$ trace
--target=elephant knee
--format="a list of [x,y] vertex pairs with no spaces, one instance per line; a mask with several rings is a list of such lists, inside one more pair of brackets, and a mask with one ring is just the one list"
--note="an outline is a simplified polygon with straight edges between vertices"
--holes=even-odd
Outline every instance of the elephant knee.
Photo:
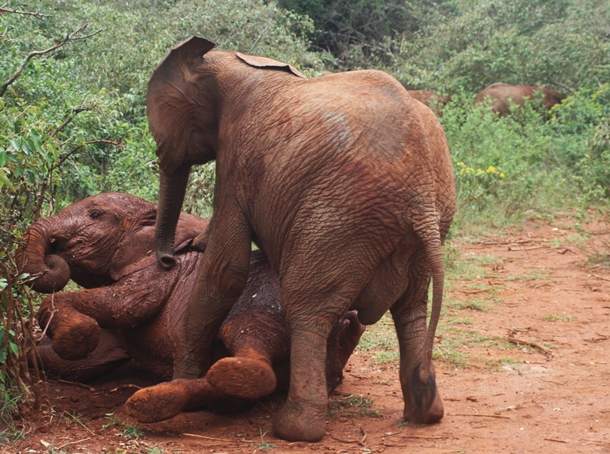
[[242,273],[234,271],[226,271],[221,277],[219,284],[219,291],[222,296],[228,298],[233,299],[239,297],[245,286],[247,281],[247,273]]

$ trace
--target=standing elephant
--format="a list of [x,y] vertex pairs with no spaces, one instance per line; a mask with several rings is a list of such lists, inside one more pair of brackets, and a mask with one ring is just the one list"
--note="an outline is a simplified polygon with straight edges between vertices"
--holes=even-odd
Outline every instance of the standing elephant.
[[[38,357],[45,371],[78,380],[92,378],[133,358],[146,370],[162,379],[171,378],[178,333],[203,255],[189,249],[188,244],[209,224],[206,220],[181,212],[176,231],[176,266],[169,272],[159,269],[154,253],[154,227],[158,207],[138,197],[116,193],[106,193],[88,198],[71,205],[55,216],[38,221],[30,226],[17,253],[22,271],[36,276],[31,286],[37,291],[49,293],[61,290],[70,278],[86,289],[72,292],[55,293],[43,300],[36,318],[48,335],[37,348]],[[151,399],[146,389],[135,394],[128,402],[128,411],[143,422],[167,419],[186,409],[191,409],[214,403],[231,403],[230,397],[253,399],[269,394],[278,386],[287,387],[288,375],[289,335],[279,297],[279,281],[262,252],[252,253],[247,284],[243,294],[224,321],[213,347],[216,362],[204,378],[184,384],[183,388],[173,386],[174,399],[163,406],[148,405]],[[336,324],[328,343],[327,378],[331,390],[341,382],[343,368],[364,330],[354,313],[348,313]]]
[[510,105],[513,104],[523,107],[526,100],[533,100],[537,97],[536,93],[541,91],[544,96],[542,100],[544,106],[548,111],[554,106],[562,101],[566,96],[557,92],[548,89],[544,87],[521,85],[512,85],[501,83],[495,83],[490,85],[480,92],[475,99],[474,104],[476,105],[485,102],[486,98],[491,98],[492,106],[492,111],[500,116],[505,116],[510,114]]
[[[276,436],[289,440],[318,441],[324,436],[328,396],[325,376],[326,344],[333,326],[347,310],[357,310],[359,321],[365,325],[377,322],[388,309],[392,312],[400,344],[400,379],[405,403],[404,418],[417,423],[434,423],[443,417],[443,407],[436,385],[431,353],[442,303],[444,272],[441,246],[455,212],[455,190],[452,166],[445,135],[433,111],[410,96],[398,81],[380,71],[360,71],[332,74],[308,80],[292,66],[269,59],[232,52],[211,51],[215,44],[200,37],[192,37],[174,47],[155,69],[147,90],[147,113],[160,164],[159,211],[156,228],[156,252],[160,265],[168,269],[175,265],[175,231],[191,167],[216,159],[216,180],[213,217],[208,228],[193,241],[194,248],[205,248],[202,266],[184,318],[174,371],[174,379],[196,379],[209,368],[211,343],[224,318],[241,294],[247,279],[252,240],[264,251],[280,280],[280,293],[291,335],[291,376],[287,404],[274,416],[273,429]],[[426,329],[427,297],[430,278],[433,282],[431,321]]]
[[407,90],[410,95],[417,100],[423,103],[433,110],[437,115],[442,116],[443,108],[445,105],[451,101],[451,96],[441,96],[434,92],[427,90]]

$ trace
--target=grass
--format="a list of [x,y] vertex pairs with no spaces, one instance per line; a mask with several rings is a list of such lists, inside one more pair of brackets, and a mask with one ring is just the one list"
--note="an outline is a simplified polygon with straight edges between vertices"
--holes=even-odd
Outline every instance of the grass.
[[71,413],[64,411],[62,415],[63,418],[69,421],[74,424],[79,425],[87,429],[90,424],[91,424],[90,421],[83,422],[82,418],[81,417],[77,415],[76,410]]
[[393,321],[390,314],[386,313],[379,322],[372,326],[368,327],[361,338],[357,347],[357,350],[368,355],[369,359],[368,363],[372,365],[377,364],[398,363],[399,359],[399,346]]
[[521,274],[517,275],[509,276],[505,278],[506,281],[517,282],[523,282],[539,280],[544,280],[553,282],[557,281],[554,279],[549,277],[548,275],[550,272],[545,270],[536,271],[528,274]]
[[106,422],[102,425],[102,430],[106,430],[110,428],[121,424],[121,421],[113,414],[115,413],[109,413],[105,415]]
[[11,386],[6,386],[0,382],[0,421],[5,425],[6,429],[0,431],[0,443],[6,442],[10,440],[16,440],[24,437],[23,430],[20,430],[15,423],[13,417],[18,411],[18,404],[22,401],[23,397],[18,392],[18,388]]
[[145,451],[144,450],[145,454],[164,454],[165,452],[166,451],[156,446],[153,447]]
[[451,316],[449,317],[445,317],[444,319],[444,323],[448,325],[472,325],[473,321],[472,317],[459,317]]
[[144,436],[144,431],[140,428],[139,424],[126,424],[124,427],[122,436],[126,438],[133,438],[138,439]]
[[578,319],[575,317],[567,316],[556,314],[544,314],[540,317],[545,320],[556,321],[564,321],[566,322],[575,321]]
[[460,302],[454,303],[454,307],[461,310],[465,310],[485,312],[489,312],[492,310],[488,307],[488,303],[485,301],[476,299],[472,299],[465,302]]
[[354,416],[359,415],[374,418],[383,417],[382,412],[371,408],[373,401],[371,398],[366,398],[361,395],[351,395],[341,399],[331,400],[329,403],[329,416],[335,417],[346,416]]
[[259,428],[259,430],[261,441],[253,444],[257,448],[254,450],[264,451],[277,448],[277,446],[264,440],[264,436],[268,433],[266,432],[262,432],[262,428]]
[[[497,296],[497,287],[478,282],[470,282],[486,277],[491,269],[503,263],[503,259],[487,254],[461,256],[458,249],[449,245],[449,250],[445,252],[445,261],[448,275],[442,315],[437,333],[439,338],[434,346],[434,359],[445,363],[455,368],[468,368],[483,363],[483,367],[497,367],[503,360],[490,360],[486,358],[479,358],[471,354],[471,350],[475,348],[487,349],[492,348],[502,351],[515,349],[516,347],[498,337],[481,334],[469,328],[475,325],[475,318],[467,313],[486,313],[493,312],[495,304],[502,302]],[[398,342],[392,318],[387,312],[378,323],[367,328],[356,350],[368,356],[367,361],[368,365],[387,364],[398,365],[400,360]],[[459,289],[463,291],[472,291],[476,297],[451,292]],[[545,274],[536,277],[547,278]]]

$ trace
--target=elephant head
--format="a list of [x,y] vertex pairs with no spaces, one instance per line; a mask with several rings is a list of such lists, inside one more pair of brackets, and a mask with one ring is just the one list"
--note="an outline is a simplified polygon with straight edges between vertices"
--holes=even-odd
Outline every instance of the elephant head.
[[[84,199],[71,205],[54,216],[40,220],[31,225],[24,235],[16,256],[21,271],[36,276],[31,286],[34,290],[44,293],[60,291],[70,279],[85,288],[93,288],[111,284],[120,278],[126,267],[151,253],[154,249],[154,229],[157,211],[155,205],[140,198],[120,193],[104,193]],[[193,216],[182,214],[177,242],[181,247],[205,227],[205,222]]]

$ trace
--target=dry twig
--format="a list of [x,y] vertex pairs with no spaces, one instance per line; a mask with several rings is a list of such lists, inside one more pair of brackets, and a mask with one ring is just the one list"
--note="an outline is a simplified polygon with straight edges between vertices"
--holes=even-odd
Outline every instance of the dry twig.
[[348,444],[359,444],[359,445],[364,447],[365,446],[364,443],[359,440],[347,440],[336,437],[329,433],[327,433],[328,436],[333,439],[340,442]]
[[482,414],[471,414],[454,413],[447,415],[449,416],[453,416],[474,417],[482,417],[491,418],[502,419],[506,419],[510,420],[511,418],[507,416],[502,415]]
[[96,391],[95,388],[92,387],[83,383],[74,382],[61,379],[54,380],[48,379],[47,381],[53,382],[54,381],[74,386],[81,387],[88,390],[93,393],[97,392]]
[[519,345],[527,345],[537,349],[541,351],[541,352],[549,357],[553,357],[553,352],[549,349],[541,344],[536,342],[531,342],[516,338],[509,333],[508,342]]
[[89,437],[79,440],[66,443],[60,446],[55,448],[56,450],[60,451],[67,446],[80,443],[91,439],[93,437]]
[[563,443],[567,444],[568,442],[569,441],[559,439],[549,438],[544,438],[544,440],[549,441],[561,443]]
[[605,277],[594,274],[590,274],[590,276],[598,279],[606,281],[610,281],[610,278]]
[[116,387],[109,391],[111,393],[115,392],[119,390],[126,389],[136,389],[138,390],[143,389],[139,386],[134,384],[123,384]]
[[220,438],[206,436],[195,434],[186,433],[182,433],[183,436],[185,436],[204,439],[212,441],[217,441],[233,443],[243,442],[246,443],[256,443],[256,441],[252,440],[243,439],[235,440]]

